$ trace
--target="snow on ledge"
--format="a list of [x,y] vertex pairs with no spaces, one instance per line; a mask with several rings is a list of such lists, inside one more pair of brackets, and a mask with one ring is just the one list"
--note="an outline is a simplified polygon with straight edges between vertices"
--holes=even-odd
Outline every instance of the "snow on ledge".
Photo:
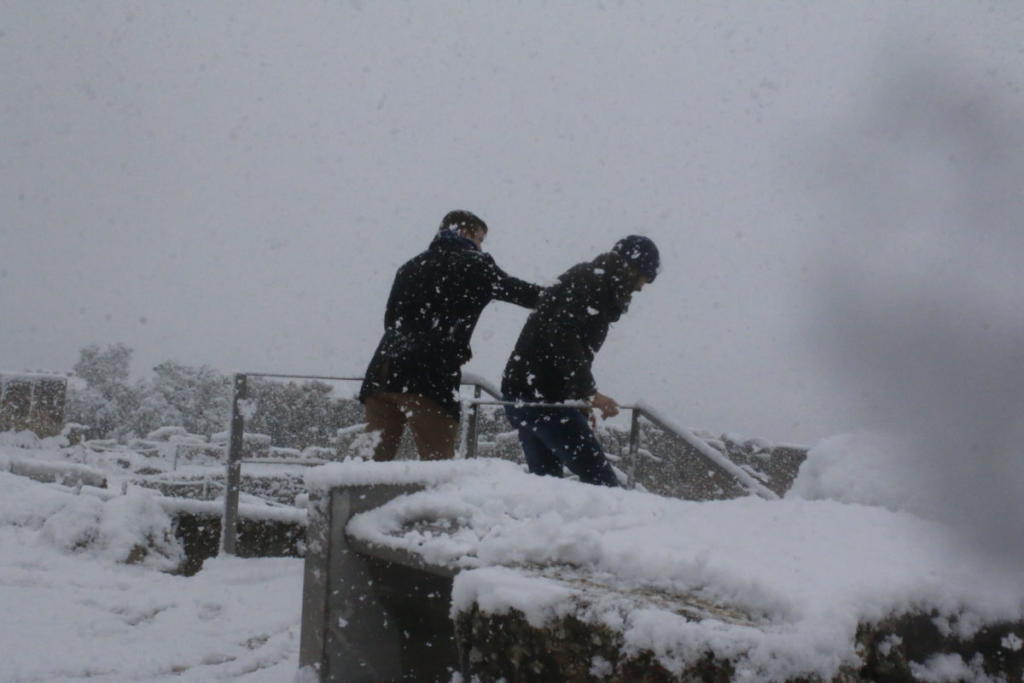
[[420,484],[428,487],[451,481],[457,477],[478,475],[489,473],[499,476],[505,474],[509,476],[523,474],[522,467],[504,460],[485,458],[477,458],[469,460],[456,460],[427,462],[411,461],[374,462],[370,461],[350,461],[339,463],[331,463],[312,469],[305,474],[306,485],[312,491],[324,491],[340,486],[401,485]]
[[482,460],[439,463],[355,463],[326,466],[307,478],[317,486],[422,483],[425,488],[353,517],[345,530],[352,538],[419,555],[426,562],[463,570],[454,580],[453,609],[464,609],[471,600],[484,611],[520,610],[535,624],[577,609],[574,591],[535,573],[544,568],[565,568],[596,577],[613,592],[639,589],[655,594],[688,595],[749,617],[761,626],[708,619],[694,623],[663,607],[597,611],[592,616],[621,631],[628,646],[652,650],[667,667],[679,668],[681,651],[712,651],[735,659],[754,681],[813,674],[829,679],[844,665],[860,665],[854,644],[858,625],[909,612],[936,612],[959,636],[968,637],[989,622],[1024,620],[1024,572],[999,564],[964,547],[949,527],[908,513],[837,501],[767,500],[754,497],[725,501],[693,502],[527,474],[509,462]]
[[[306,525],[307,515],[306,510],[287,507],[274,507],[261,505],[239,504],[238,511],[240,518],[254,520],[291,523],[302,525]],[[223,501],[201,501],[182,498],[162,497],[153,497],[167,513],[182,513],[222,517],[224,510]]]

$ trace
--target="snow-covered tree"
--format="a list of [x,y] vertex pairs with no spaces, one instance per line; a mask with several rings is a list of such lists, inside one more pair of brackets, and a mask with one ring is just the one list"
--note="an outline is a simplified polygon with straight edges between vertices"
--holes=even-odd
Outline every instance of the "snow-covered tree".
[[132,432],[133,418],[139,407],[144,390],[143,386],[133,386],[128,383],[132,353],[132,349],[120,343],[101,348],[95,344],[81,348],[79,360],[72,369],[85,386],[72,382],[69,387],[66,415],[67,421],[85,424],[90,427],[89,434],[93,437],[119,437]]
[[205,365],[197,367],[189,366],[172,361],[165,361],[154,368],[155,377],[152,383],[151,405],[155,408],[161,408],[165,411],[163,425],[180,425],[193,434],[211,434],[226,429],[229,421],[232,395],[231,381],[229,377]]

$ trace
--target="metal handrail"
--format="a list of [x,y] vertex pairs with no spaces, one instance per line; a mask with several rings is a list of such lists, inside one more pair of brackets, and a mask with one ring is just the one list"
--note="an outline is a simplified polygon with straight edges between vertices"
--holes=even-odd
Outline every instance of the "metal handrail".
[[[221,547],[223,554],[234,554],[237,542],[238,499],[242,460],[241,456],[245,417],[244,402],[247,398],[247,377],[268,377],[286,379],[341,381],[362,381],[363,377],[343,377],[249,372],[234,374],[234,392],[228,451]],[[741,468],[686,429],[679,426],[642,402],[619,405],[619,409],[631,411],[626,471],[628,488],[635,487],[635,471],[639,448],[639,421],[642,417],[672,436],[701,453],[710,465],[738,481],[750,492],[767,499],[778,499],[777,495]],[[592,406],[584,401],[571,401],[556,403],[509,401],[503,400],[498,389],[484,378],[464,372],[461,385],[473,387],[473,397],[461,400],[468,410],[464,452],[466,458],[476,457],[479,428],[479,407],[483,405],[509,405],[527,407],[569,408],[587,408]],[[492,399],[482,399],[482,393],[487,393]]]
[[[309,380],[314,381],[363,381],[362,376],[332,376],[283,373],[246,372],[234,374],[233,395],[226,468],[224,511],[222,522],[221,549],[224,554],[234,554],[237,546],[238,503],[240,487],[245,416],[244,403],[248,397],[248,377]],[[461,385],[474,387],[474,399],[479,399],[484,392],[496,399],[500,399],[500,391],[485,379],[466,372]],[[471,457],[475,456],[478,431],[479,409],[474,405],[470,408],[467,437]]]

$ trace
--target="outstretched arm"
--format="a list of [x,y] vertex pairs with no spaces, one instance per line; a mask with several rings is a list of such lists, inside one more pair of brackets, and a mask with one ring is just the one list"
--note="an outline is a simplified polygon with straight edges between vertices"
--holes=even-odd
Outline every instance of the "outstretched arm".
[[544,290],[539,286],[510,276],[495,264],[492,259],[492,295],[496,299],[532,309],[536,308],[540,294]]

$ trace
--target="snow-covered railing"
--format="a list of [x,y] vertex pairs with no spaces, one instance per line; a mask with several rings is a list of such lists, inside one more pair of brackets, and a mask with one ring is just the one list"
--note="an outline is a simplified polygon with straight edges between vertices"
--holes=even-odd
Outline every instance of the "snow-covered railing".
[[[734,479],[750,493],[771,500],[778,499],[778,495],[766,487],[720,452],[709,445],[691,431],[668,419],[645,403],[639,402],[634,405],[619,405],[620,409],[630,411],[632,415],[629,439],[629,448],[627,466],[627,488],[633,488],[635,484],[634,470],[639,452],[639,418],[645,419],[693,449],[706,460],[708,465],[730,478]],[[574,401],[559,403],[531,403],[474,399],[466,402],[474,406],[485,405],[508,405],[558,408],[565,407],[588,408],[588,404],[581,401]],[[475,453],[475,442],[467,452],[471,458]]]
[[[644,418],[683,444],[721,480],[735,482],[734,488],[770,500],[778,499],[778,495],[689,430],[668,419],[647,404],[639,402],[634,405],[621,405],[620,409],[631,411],[628,453],[626,464],[626,488],[633,488],[637,482],[635,474],[640,452],[640,420]],[[237,538],[237,508],[243,459],[242,450],[245,420],[254,414],[256,408],[247,398],[247,381],[249,377],[318,381],[363,381],[361,376],[332,376],[262,373],[250,372],[235,374],[231,422],[229,434],[222,546],[223,553],[233,554]],[[461,450],[464,458],[475,458],[478,447],[480,405],[512,405],[512,402],[503,401],[498,388],[483,377],[470,373],[463,373],[462,385],[472,387],[473,396],[462,400],[467,418],[462,431]],[[559,404],[535,403],[517,404],[551,407],[587,407],[583,402],[568,402]]]
[[[239,497],[242,464],[249,461],[242,457],[245,419],[254,415],[255,407],[248,401],[247,378],[265,378],[316,381],[363,381],[362,376],[338,376],[247,372],[235,374],[233,384],[232,416],[229,428],[222,540],[222,550],[227,554],[234,554],[237,542],[238,495]],[[468,458],[475,456],[478,437],[479,409],[475,403],[486,393],[494,399],[500,399],[500,390],[485,379],[470,373],[465,373],[462,384],[473,388],[474,401],[469,402],[468,417],[463,435],[463,450]],[[287,464],[320,464],[308,459],[301,462]],[[263,464],[271,461],[262,459]]]
[[[632,407],[634,416],[642,416],[666,432],[674,435],[699,451],[710,463],[732,476],[742,484],[751,492],[765,499],[776,500],[779,496],[759,482],[723,454],[710,446],[702,439],[696,436],[689,430],[666,418],[662,414],[643,402],[639,402]],[[635,442],[631,434],[631,460],[636,460]],[[633,432],[637,431],[634,426]]]

